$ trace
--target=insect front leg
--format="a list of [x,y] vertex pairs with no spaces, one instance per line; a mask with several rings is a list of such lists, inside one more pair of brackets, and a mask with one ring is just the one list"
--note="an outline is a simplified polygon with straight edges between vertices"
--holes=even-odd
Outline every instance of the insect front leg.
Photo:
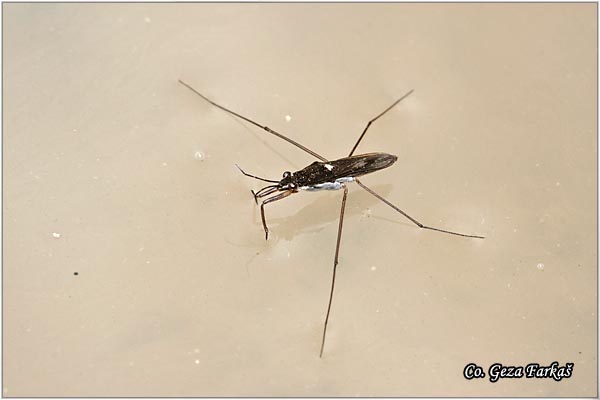
[[278,191],[277,185],[271,185],[273,186],[268,186],[259,190],[258,192],[254,192],[252,189],[251,192],[254,197],[256,204],[258,204],[258,199],[262,197],[268,196],[274,192]]
[[280,200],[290,195],[295,192],[291,190],[289,190],[269,198],[265,200],[261,203],[261,213],[262,221],[265,232],[265,238],[267,241],[269,231],[266,222],[264,208],[266,204],[279,200]]

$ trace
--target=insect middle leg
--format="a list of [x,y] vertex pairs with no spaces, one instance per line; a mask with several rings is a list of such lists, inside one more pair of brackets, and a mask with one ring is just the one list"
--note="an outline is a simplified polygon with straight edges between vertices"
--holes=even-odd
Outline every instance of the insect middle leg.
[[280,200],[290,195],[295,192],[291,190],[289,190],[276,195],[265,200],[261,203],[261,213],[262,221],[265,232],[265,238],[267,241],[269,231],[266,222],[265,213],[264,208],[266,204],[276,201]]
[[391,105],[382,112],[368,122],[364,129],[362,133],[353,147],[350,153],[349,152],[349,157],[352,156],[356,149],[360,143],[373,122],[374,122],[385,114],[404,99],[410,95],[414,90],[411,90],[397,100]]

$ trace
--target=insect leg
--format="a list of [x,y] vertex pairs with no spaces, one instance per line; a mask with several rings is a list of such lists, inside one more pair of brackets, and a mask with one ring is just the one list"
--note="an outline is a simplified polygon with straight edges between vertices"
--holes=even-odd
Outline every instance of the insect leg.
[[396,101],[386,109],[374,118],[368,122],[362,133],[349,154],[349,157],[352,156],[361,141],[369,128],[373,122],[374,122],[381,117],[401,101],[410,95],[414,90],[414,89],[408,92]]
[[261,189],[258,192],[254,192],[252,189],[251,192],[254,197],[256,204],[258,204],[258,199],[269,195],[273,193],[274,192],[278,191],[278,185],[274,185],[270,186],[267,186]]
[[338,231],[335,254],[334,261],[332,280],[328,305],[323,331],[322,343],[320,351],[320,357],[322,357],[325,342],[327,326],[332,302],[337,269],[339,252],[342,232],[343,223],[345,207],[348,191],[347,187],[344,185],[344,194],[343,194]]
[[269,133],[282,139],[308,153],[322,161],[327,162],[328,160],[313,151],[293,140],[273,130],[266,126],[260,124],[252,120],[222,106],[214,102],[203,95],[191,86],[179,79],[179,83],[186,87],[201,97],[206,101],[220,109],[235,116],[248,122],[264,130]]
[[281,193],[267,199],[262,202],[261,207],[261,213],[262,221],[266,236],[265,237],[266,241],[268,238],[268,233],[269,231],[266,222],[264,208],[266,204],[279,200],[280,200],[294,193],[293,191],[286,191]]
[[419,222],[407,214],[399,208],[363,184],[357,179],[354,179],[356,183],[372,195],[403,215],[416,225],[421,228],[459,236],[474,238],[484,239],[484,236],[466,234],[455,232],[427,226]]

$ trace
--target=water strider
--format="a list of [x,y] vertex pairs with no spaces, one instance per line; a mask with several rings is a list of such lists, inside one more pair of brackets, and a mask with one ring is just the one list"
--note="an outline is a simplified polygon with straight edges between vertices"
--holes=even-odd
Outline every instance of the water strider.
[[361,182],[358,177],[389,167],[398,159],[395,155],[384,153],[370,153],[354,155],[356,149],[372,123],[382,116],[413,92],[412,89],[367,123],[363,131],[347,157],[331,161],[293,140],[269,128],[224,107],[211,100],[180,79],[179,82],[211,104],[270,133],[284,140],[301,149],[319,160],[296,172],[285,171],[281,180],[269,180],[249,174],[236,165],[244,175],[273,184],[252,193],[257,204],[259,199],[265,198],[261,203],[261,216],[266,240],[269,232],[266,221],[264,208],[266,204],[283,199],[292,194],[301,191],[338,190],[343,189],[343,193],[335,252],[329,300],[324,325],[320,353],[322,357],[335,284],[345,207],[348,192],[347,183],[354,182],[369,193],[403,215],[420,228],[471,238],[483,239],[483,236],[465,234],[424,225],[378,194]]

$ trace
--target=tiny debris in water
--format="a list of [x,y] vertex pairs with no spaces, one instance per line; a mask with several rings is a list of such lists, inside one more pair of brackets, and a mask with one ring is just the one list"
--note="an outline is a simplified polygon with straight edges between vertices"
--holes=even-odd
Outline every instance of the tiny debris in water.
[[60,238],[61,236],[61,234],[56,232],[53,232],[52,235],[54,238]]
[[540,270],[544,270],[545,267],[543,263],[538,263],[537,265],[537,269]]
[[194,155],[195,158],[200,161],[204,161],[205,157],[204,153],[201,151],[196,151]]
[[285,118],[286,122],[290,122],[292,119],[293,118],[289,115],[286,115]]

